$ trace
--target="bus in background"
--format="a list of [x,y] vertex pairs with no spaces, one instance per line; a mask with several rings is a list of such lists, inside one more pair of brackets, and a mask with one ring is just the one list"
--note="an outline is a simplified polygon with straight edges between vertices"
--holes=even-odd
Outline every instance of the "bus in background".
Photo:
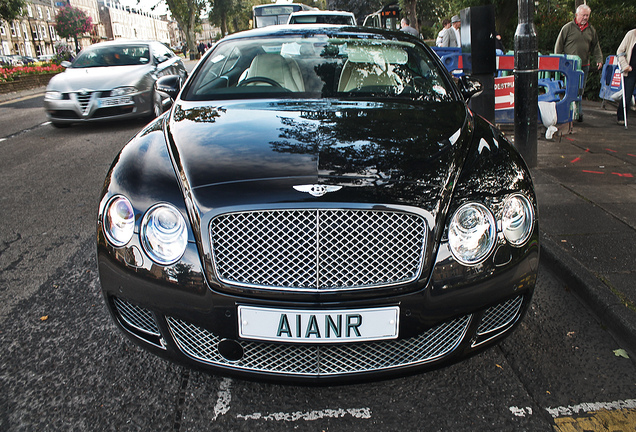
[[400,9],[397,3],[392,3],[385,6],[378,11],[366,16],[362,26],[365,26],[379,28],[390,30],[400,30]]
[[266,4],[253,6],[252,28],[258,28],[273,25],[286,24],[288,20],[289,15],[294,12],[301,11],[317,10],[317,8],[298,3],[292,3],[288,1],[280,1],[280,0],[272,4]]

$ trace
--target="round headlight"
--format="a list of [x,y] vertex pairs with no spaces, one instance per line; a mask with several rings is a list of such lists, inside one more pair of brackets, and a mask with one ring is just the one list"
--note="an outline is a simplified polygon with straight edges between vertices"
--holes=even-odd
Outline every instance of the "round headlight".
[[181,258],[186,248],[188,235],[185,221],[180,212],[172,206],[167,204],[160,204],[150,209],[146,214],[142,222],[141,233],[142,244],[145,250],[152,260],[163,265],[169,265],[174,263]]
[[533,226],[533,208],[528,199],[522,195],[517,194],[509,197],[505,200],[502,216],[502,227],[504,235],[508,242],[515,246],[521,246],[527,241],[531,234]]
[[483,205],[478,203],[466,203],[459,208],[454,214],[450,223],[448,235],[450,248],[453,255],[460,262],[467,265],[473,265],[478,263],[485,259],[492,249],[495,243],[496,237],[496,226],[494,217],[490,211]]
[[134,213],[133,208],[129,200],[122,196],[116,196],[110,199],[106,206],[103,223],[105,236],[111,244],[117,247],[123,246],[131,240],[134,230]]

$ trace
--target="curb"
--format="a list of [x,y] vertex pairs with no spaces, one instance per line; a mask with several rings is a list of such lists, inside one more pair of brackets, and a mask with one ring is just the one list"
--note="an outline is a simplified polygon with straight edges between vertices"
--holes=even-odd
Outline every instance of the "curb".
[[619,347],[626,349],[632,358],[636,358],[636,314],[630,313],[614,294],[599,279],[589,272],[585,266],[565,252],[544,232],[540,232],[541,252],[541,261],[554,272],[556,277],[566,284],[596,316],[601,323],[607,327],[623,346]]

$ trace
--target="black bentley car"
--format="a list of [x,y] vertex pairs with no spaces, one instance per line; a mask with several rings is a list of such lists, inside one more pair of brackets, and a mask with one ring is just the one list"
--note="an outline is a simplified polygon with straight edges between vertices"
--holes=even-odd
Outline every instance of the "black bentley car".
[[493,344],[510,334],[528,309],[536,282],[539,252],[536,198],[528,168],[508,140],[493,126],[467,109],[466,100],[480,88],[476,81],[464,77],[456,84],[431,49],[410,35],[373,29],[295,25],[269,27],[228,36],[207,53],[184,84],[175,76],[161,77],[155,87],[175,99],[172,108],[140,131],[120,152],[107,175],[99,207],[97,241],[99,274],[105,301],[118,327],[141,346],[161,356],[234,376],[290,382],[340,382],[402,375],[453,362]]

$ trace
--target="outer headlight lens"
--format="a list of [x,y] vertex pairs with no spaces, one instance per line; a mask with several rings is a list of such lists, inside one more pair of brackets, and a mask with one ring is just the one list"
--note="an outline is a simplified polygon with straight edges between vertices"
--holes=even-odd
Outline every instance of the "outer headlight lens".
[[515,246],[521,246],[527,241],[531,234],[533,226],[534,215],[532,206],[527,198],[522,195],[517,194],[509,197],[505,200],[502,216],[502,227],[504,235],[508,242]]
[[156,262],[163,265],[169,265],[179,260],[185,251],[187,243],[187,234],[186,223],[180,212],[172,206],[167,204],[159,204],[148,211],[144,217],[141,229],[141,237],[143,246],[148,255]]
[[63,99],[63,95],[62,92],[56,91],[46,91],[45,95],[45,99],[54,100],[61,100]]
[[478,203],[466,203],[459,208],[454,214],[450,223],[448,236],[450,249],[454,257],[459,261],[468,265],[473,265],[478,263],[484,259],[489,254],[493,247],[496,239],[496,225],[494,217],[490,211],[483,205]]
[[123,246],[131,240],[134,230],[134,213],[133,208],[129,200],[122,196],[115,196],[110,200],[106,206],[103,223],[105,236],[111,244],[117,247]]
[[111,90],[110,95],[113,96],[120,96],[134,93],[138,90],[134,87],[121,87]]

